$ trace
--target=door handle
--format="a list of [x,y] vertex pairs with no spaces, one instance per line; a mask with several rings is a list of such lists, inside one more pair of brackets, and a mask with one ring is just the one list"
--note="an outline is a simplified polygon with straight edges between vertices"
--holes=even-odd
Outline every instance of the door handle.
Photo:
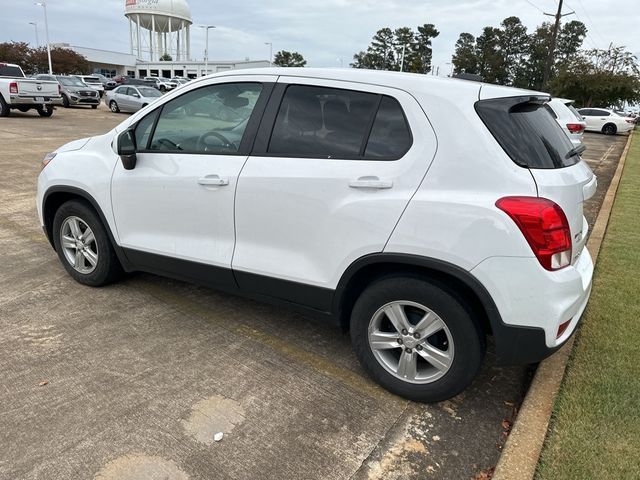
[[220,177],[217,175],[206,175],[208,176],[198,178],[198,184],[206,186],[225,186],[229,184],[229,179],[225,177]]
[[389,180],[383,180],[375,176],[365,176],[349,182],[349,187],[352,188],[375,189],[388,189],[393,187],[393,181]]

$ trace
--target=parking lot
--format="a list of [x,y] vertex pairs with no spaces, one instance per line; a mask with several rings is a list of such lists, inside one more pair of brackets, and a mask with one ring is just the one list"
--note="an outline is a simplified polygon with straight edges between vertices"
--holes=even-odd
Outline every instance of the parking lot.
[[[65,272],[39,227],[35,207],[35,183],[44,154],[71,140],[108,131],[127,116],[100,109],[58,109],[49,120],[31,112],[0,119],[0,141],[2,145],[0,196],[0,479],[108,479],[161,478],[169,480],[283,478],[332,479],[470,478],[496,464],[508,429],[531,372],[525,367],[497,368],[490,348],[481,374],[472,387],[453,400],[433,405],[416,404],[387,393],[366,377],[351,350],[348,336],[338,329],[289,311],[155,276],[139,273],[105,289],[93,289],[76,284]],[[585,134],[585,157],[598,176],[598,191],[585,209],[592,226],[627,138]],[[216,432],[225,432],[221,442],[212,440]]]

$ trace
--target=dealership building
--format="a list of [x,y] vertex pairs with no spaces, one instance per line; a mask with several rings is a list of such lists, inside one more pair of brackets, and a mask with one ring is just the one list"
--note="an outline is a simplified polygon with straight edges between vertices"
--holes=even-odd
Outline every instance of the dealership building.
[[190,10],[186,0],[125,0],[125,15],[129,24],[129,38],[130,48],[128,53],[110,51],[65,44],[55,44],[54,46],[69,48],[84,56],[91,65],[93,73],[100,73],[108,77],[119,75],[126,75],[138,77],[153,76],[170,78],[176,76],[194,78],[211,73],[235,69],[265,67],[270,65],[269,60],[260,60],[252,61],[248,59],[233,61],[210,60],[206,62],[193,60],[191,54],[191,41],[190,37],[192,22]]

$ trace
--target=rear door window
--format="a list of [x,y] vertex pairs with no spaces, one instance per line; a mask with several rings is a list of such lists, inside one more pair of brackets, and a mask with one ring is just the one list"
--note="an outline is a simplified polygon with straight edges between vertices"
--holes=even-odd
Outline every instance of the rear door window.
[[288,157],[340,159],[396,159],[403,155],[411,145],[411,137],[405,117],[399,103],[393,98],[372,93],[316,86],[290,85],[285,92],[277,114],[267,150],[268,154]]
[[475,106],[476,111],[488,129],[504,150],[514,162],[522,167],[548,169],[567,167],[577,163],[582,159],[573,149],[572,143],[547,109],[545,100],[528,97],[507,97],[478,101]]

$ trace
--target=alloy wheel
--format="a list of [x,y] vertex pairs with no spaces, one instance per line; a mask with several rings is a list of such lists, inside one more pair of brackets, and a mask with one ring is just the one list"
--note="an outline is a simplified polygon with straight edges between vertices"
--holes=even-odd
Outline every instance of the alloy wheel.
[[454,345],[452,336],[446,324],[435,312],[423,305],[409,301],[395,301],[386,304],[376,311],[369,324],[368,333],[368,342],[374,356],[383,368],[400,380],[416,384],[425,384],[433,382],[441,378],[449,371],[454,359]]
[[84,274],[88,274],[94,271],[98,263],[98,248],[94,234],[92,230],[85,221],[76,216],[70,216],[64,220],[60,229],[60,244],[63,250],[64,256],[71,266],[80,273]]

